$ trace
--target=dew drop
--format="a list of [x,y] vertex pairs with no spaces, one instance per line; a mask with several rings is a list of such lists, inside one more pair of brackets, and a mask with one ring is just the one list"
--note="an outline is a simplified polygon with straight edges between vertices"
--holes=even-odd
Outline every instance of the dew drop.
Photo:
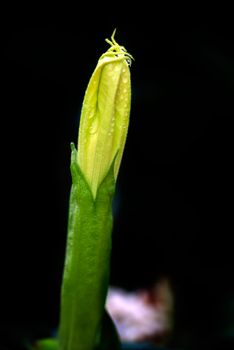
[[98,128],[98,123],[97,119],[95,119],[89,128],[89,133],[91,134],[95,134],[97,132]]
[[89,129],[89,133],[91,134],[95,134],[96,131],[94,129],[92,125]]
[[109,130],[108,135],[111,136],[112,136],[114,132],[114,128],[113,127]]

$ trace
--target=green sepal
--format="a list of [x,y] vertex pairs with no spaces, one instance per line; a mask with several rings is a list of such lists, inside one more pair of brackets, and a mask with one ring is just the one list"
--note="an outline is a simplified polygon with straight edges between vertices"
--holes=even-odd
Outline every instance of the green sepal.
[[93,196],[90,187],[80,169],[77,163],[77,151],[72,143],[71,165],[72,185],[70,197],[68,227],[67,247],[62,288],[61,303],[60,326],[59,331],[60,349],[65,350],[89,350],[93,349],[99,329],[101,325],[109,279],[109,271],[111,246],[112,218],[112,202],[115,189],[114,166],[114,160],[111,166],[108,173],[100,185],[95,198]]

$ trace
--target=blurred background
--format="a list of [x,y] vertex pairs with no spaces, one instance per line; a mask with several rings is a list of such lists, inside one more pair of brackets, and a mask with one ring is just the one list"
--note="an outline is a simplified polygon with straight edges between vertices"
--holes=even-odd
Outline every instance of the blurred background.
[[0,321],[2,330],[30,326],[56,327],[59,315],[59,299],[65,248],[68,202],[71,182],[69,166],[70,162],[70,142],[77,142],[80,109],[87,83],[99,57],[109,47],[104,39],[111,36],[113,29],[117,27],[116,38],[136,58],[131,67],[132,79],[132,112],[128,138],[119,176],[114,208],[113,251],[111,265],[111,285],[121,287],[128,291],[151,287],[163,278],[168,279],[175,297],[175,326],[177,337],[182,339],[192,336],[200,339],[228,336],[233,338],[234,322],[233,196],[233,120],[234,66],[233,23],[228,10],[206,16],[200,8],[197,15],[193,9],[178,8],[169,10],[140,4],[128,11],[122,3],[119,13],[103,4],[97,9],[91,5],[66,12],[64,8],[46,9],[22,7],[3,11],[2,33],[3,62],[1,69],[2,94],[1,113],[1,198],[0,274],[1,278]]

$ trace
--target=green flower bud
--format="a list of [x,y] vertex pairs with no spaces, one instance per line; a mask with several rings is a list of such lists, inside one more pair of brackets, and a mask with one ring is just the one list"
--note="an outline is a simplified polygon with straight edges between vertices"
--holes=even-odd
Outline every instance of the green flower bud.
[[100,58],[88,84],[83,103],[80,122],[78,142],[78,163],[88,183],[95,198],[99,186],[108,172],[114,160],[114,175],[116,180],[121,161],[126,139],[129,122],[131,95],[130,72],[129,67],[132,57],[123,46],[118,45],[114,38],[115,30],[110,40],[105,39],[111,46]]

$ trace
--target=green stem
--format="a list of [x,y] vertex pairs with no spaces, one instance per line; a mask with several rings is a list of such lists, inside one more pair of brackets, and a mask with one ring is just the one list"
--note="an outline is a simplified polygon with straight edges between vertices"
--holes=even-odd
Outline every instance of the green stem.
[[70,200],[68,230],[67,247],[61,297],[61,307],[59,335],[60,350],[91,350],[94,348],[98,332],[101,324],[108,285],[109,277],[109,267],[111,247],[112,217],[112,203],[115,187],[115,183],[112,166],[109,172],[99,187],[97,193],[95,200],[90,189],[77,164],[77,154],[74,145],[72,145],[71,170],[72,178],[72,186]]

